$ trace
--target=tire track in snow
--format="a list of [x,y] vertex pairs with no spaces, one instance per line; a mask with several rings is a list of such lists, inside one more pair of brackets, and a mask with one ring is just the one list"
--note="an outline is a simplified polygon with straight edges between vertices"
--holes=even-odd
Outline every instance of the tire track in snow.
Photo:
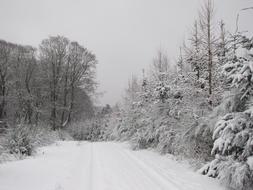
[[176,165],[173,160],[162,159],[158,154],[154,154],[150,152],[141,151],[138,153],[131,150],[121,143],[105,142],[84,142],[80,143],[72,142],[59,142],[61,146],[51,146],[43,148],[44,154],[32,159],[9,163],[0,166],[0,171],[5,174],[0,177],[0,190],[14,190],[18,189],[35,190],[93,190],[204,190],[224,190],[217,183],[194,173],[186,168]]
[[170,189],[177,190],[182,190],[182,188],[177,184],[168,178],[164,176],[159,173],[142,161],[128,151],[117,145],[113,144],[114,147],[116,147],[115,149],[118,153],[123,155],[123,157],[127,158],[127,160],[135,165],[136,167],[137,168],[142,171],[143,175],[144,175],[158,185],[156,186],[158,187],[162,190],[166,190]]

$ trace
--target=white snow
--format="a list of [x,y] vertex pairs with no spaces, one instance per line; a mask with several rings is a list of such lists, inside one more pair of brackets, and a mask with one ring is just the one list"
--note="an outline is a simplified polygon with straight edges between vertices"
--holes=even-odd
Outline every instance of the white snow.
[[252,171],[253,169],[253,156],[251,156],[247,158],[247,163]]
[[134,151],[130,150],[128,145],[122,143],[108,142],[98,142],[94,143],[86,142],[59,142],[55,145],[41,148],[37,156],[26,160],[11,162],[0,165],[0,189],[3,190],[215,190],[222,190],[218,182],[210,178],[197,174],[184,164],[178,162],[166,156],[162,156],[154,152],[146,150],[138,151]]

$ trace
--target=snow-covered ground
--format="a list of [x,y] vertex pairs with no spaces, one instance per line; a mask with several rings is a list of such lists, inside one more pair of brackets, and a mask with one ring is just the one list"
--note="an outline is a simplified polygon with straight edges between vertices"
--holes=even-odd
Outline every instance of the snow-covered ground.
[[46,147],[39,149],[39,154],[35,157],[20,161],[11,162],[0,165],[0,190],[222,190],[217,181],[211,179],[193,172],[188,167],[173,160],[148,150],[138,151],[131,151],[126,144],[110,142],[98,142],[94,143],[86,142],[59,142],[55,145]]

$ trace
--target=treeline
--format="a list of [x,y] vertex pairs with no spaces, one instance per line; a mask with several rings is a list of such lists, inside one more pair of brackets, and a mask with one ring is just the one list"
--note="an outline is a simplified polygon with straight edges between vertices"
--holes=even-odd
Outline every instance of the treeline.
[[[159,51],[153,62],[151,69],[147,72],[143,71],[143,75],[139,77],[133,76],[129,81],[124,100],[119,108],[114,108],[111,118],[102,129],[105,139],[130,140],[133,148],[155,148],[162,153],[168,153],[192,160],[197,164],[197,168],[201,167],[203,163],[208,163],[199,171],[203,174],[220,179],[228,188],[241,190],[252,189],[253,183],[253,119],[252,115],[253,75],[253,38],[248,37],[246,33],[239,31],[238,22],[234,32],[227,31],[224,21],[216,22],[214,15],[214,5],[211,0],[207,0],[200,9],[200,15],[193,24],[192,30],[189,34],[190,38],[180,48],[180,53],[176,63],[171,62],[164,51]],[[241,21],[238,15],[237,22]]]
[[11,125],[23,123],[26,124],[37,124],[42,123],[50,125],[53,130],[62,128],[72,121],[93,116],[93,104],[92,97],[96,88],[96,66],[97,62],[96,57],[91,51],[81,45],[77,42],[71,41],[65,37],[61,36],[52,36],[43,40],[38,48],[10,43],[2,40],[0,42],[0,120]]

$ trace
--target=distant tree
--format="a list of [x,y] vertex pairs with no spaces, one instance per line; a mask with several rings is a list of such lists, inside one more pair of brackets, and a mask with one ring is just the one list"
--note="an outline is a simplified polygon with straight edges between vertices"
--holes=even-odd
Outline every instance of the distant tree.
[[166,81],[170,68],[171,67],[170,62],[167,56],[162,50],[158,50],[157,55],[153,60],[152,70],[153,76],[156,81]]
[[108,104],[106,104],[106,106],[102,108],[101,114],[104,115],[110,114],[112,111],[112,109],[110,105]]
[[134,75],[132,75],[131,79],[128,80],[128,89],[127,87],[126,92],[125,101],[126,103],[131,105],[134,102],[138,101],[139,96],[138,95],[139,90],[140,92],[141,87],[139,83],[138,78]]
[[180,47],[180,52],[177,63],[177,73],[182,76],[183,75],[184,63],[182,52],[182,47]]
[[190,41],[189,47],[188,48],[185,44],[184,49],[186,62],[190,64],[191,68],[192,71],[195,72],[196,80],[199,80],[201,76],[202,77],[204,73],[203,60],[203,51],[201,51],[201,38],[200,29],[199,25],[197,21],[195,21],[193,27],[189,41]]

